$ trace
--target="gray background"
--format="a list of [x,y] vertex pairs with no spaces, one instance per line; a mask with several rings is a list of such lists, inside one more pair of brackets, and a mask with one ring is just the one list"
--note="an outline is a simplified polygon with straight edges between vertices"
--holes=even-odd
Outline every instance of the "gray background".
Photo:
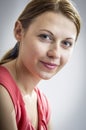
[[[39,83],[38,87],[45,93],[49,100],[52,112],[52,116],[53,130],[86,130],[86,67],[86,56],[85,52],[86,48],[86,39],[85,41],[86,33],[86,0],[72,0],[75,2],[78,9],[82,18],[82,27],[80,35],[72,57],[69,63],[55,76],[51,79],[47,81],[43,81]],[[13,30],[15,22],[17,18],[26,4],[27,4],[28,0],[0,0],[0,59],[4,53],[15,44],[16,41],[13,34]]]

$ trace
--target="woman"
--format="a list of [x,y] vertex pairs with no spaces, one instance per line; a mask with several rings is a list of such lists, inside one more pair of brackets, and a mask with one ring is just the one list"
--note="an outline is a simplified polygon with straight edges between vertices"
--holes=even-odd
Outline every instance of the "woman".
[[0,101],[0,106],[1,106],[0,110],[1,116],[0,120],[1,124],[1,129],[4,130],[51,130],[50,115],[50,110],[48,102],[45,96],[37,87],[37,85],[41,79],[45,79],[45,80],[49,79],[54,76],[57,72],[61,70],[68,61],[71,55],[80,31],[80,17],[77,11],[70,1],[66,0],[32,0],[25,8],[24,10],[19,17],[15,24],[14,30],[14,34],[17,41],[17,42],[14,48],[7,53],[6,54],[2,59],[0,63],[0,91],[1,99],[5,99]]

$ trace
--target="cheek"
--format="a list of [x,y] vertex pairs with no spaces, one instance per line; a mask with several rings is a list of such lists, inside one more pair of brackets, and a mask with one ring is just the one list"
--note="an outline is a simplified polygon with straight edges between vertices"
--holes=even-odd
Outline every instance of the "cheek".
[[36,60],[36,58],[39,58],[43,56],[45,52],[44,48],[41,47],[40,44],[34,43],[36,44],[31,43],[29,44],[23,45],[22,50],[23,51],[22,54],[24,56],[25,60],[26,58],[31,60],[32,59]]
[[62,54],[60,58],[60,65],[56,70],[55,74],[61,70],[68,62],[71,56],[71,53],[67,52],[66,52],[62,53]]
[[72,51],[68,51],[68,52],[63,53],[61,61],[64,66],[68,61],[69,61],[72,54]]

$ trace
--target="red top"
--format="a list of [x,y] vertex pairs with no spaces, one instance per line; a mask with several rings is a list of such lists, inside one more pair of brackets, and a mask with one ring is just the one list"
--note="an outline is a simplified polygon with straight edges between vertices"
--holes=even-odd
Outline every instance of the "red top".
[[[8,70],[4,67],[0,66],[0,84],[4,86],[8,92],[11,98],[14,105],[15,112],[16,116],[16,119],[18,130],[35,130],[32,125],[30,121],[27,116],[25,108],[25,105],[21,94],[16,84]],[[38,130],[48,130],[47,126],[48,124],[48,122],[50,118],[50,110],[48,102],[44,94],[40,92],[40,91],[36,86],[35,90],[37,94],[38,115]]]

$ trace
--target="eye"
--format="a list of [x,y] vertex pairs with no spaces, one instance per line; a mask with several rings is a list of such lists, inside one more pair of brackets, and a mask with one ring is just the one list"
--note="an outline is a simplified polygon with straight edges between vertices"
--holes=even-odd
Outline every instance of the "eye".
[[45,42],[51,42],[53,40],[52,36],[51,36],[47,34],[40,34],[39,36],[40,40],[44,41]]
[[62,44],[62,46],[66,49],[71,47],[72,46],[72,42],[67,41],[63,41]]

